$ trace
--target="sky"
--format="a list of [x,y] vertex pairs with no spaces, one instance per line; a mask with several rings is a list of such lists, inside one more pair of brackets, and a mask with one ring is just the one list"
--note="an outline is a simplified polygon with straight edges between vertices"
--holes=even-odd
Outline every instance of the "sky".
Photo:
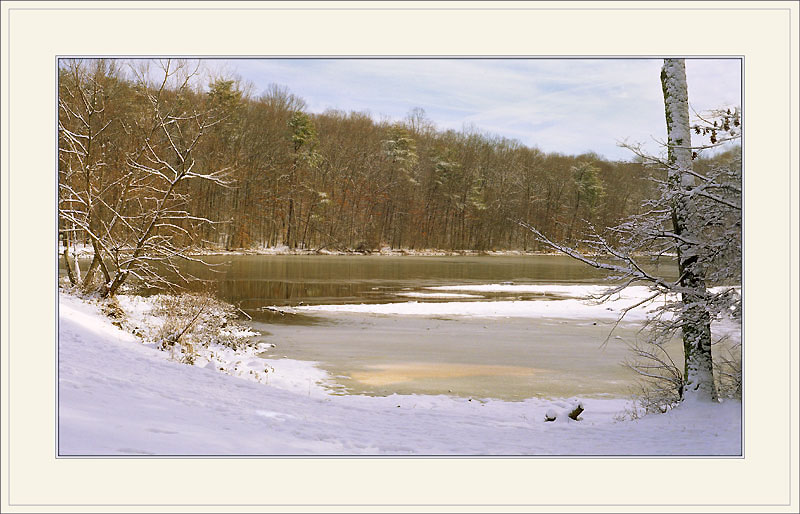
[[[237,77],[251,84],[254,94],[259,95],[271,84],[279,84],[306,101],[309,112],[321,113],[328,109],[367,112],[376,120],[402,121],[413,108],[422,108],[438,129],[470,130],[517,140],[526,145],[547,152],[578,154],[590,151],[612,160],[627,160],[633,157],[630,150],[619,147],[619,142],[638,143],[651,154],[660,154],[666,134],[660,76],[661,59],[247,59],[216,61],[209,64],[212,70]],[[700,113],[711,108],[741,106],[741,68],[739,59],[687,59],[687,76],[691,108]]]

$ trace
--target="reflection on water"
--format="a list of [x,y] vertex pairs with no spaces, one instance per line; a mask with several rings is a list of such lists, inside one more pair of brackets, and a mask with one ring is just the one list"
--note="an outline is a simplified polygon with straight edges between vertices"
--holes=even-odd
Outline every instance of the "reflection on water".
[[[352,303],[383,303],[393,301],[448,301],[444,298],[407,298],[398,294],[422,290],[426,287],[445,285],[513,282],[520,283],[598,283],[607,275],[565,256],[451,257],[371,256],[209,256],[202,259],[216,266],[211,271],[198,263],[186,263],[186,271],[201,278],[211,280],[220,297],[237,305],[259,320],[284,323],[307,323],[303,317],[286,317],[260,309],[265,306]],[[495,299],[543,299],[544,295],[495,293],[477,296],[474,300]],[[661,273],[675,277],[674,266],[662,266]]]
[[[565,256],[476,256],[432,257],[404,256],[352,256],[220,255],[201,257],[210,267],[197,262],[181,262],[182,271],[205,281],[189,284],[188,288],[201,289],[211,287],[223,298],[240,306],[251,314],[262,315],[258,309],[264,306],[281,305],[353,303],[371,303],[391,301],[410,301],[397,293],[422,290],[426,287],[445,285],[499,283],[601,283],[607,275]],[[541,295],[513,295],[497,293],[481,296],[498,299],[521,298],[542,298]],[[674,264],[661,265],[658,272],[667,278],[677,278]],[[447,301],[446,298],[412,298],[421,301]],[[89,264],[89,259],[81,259],[84,268]]]

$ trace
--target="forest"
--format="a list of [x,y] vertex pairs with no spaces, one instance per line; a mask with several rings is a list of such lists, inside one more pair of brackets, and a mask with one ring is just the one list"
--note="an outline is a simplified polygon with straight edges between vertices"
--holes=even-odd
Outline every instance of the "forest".
[[[655,172],[632,153],[631,161],[608,161],[595,154],[563,155],[525,146],[516,141],[471,130],[438,130],[421,108],[413,108],[402,122],[376,121],[366,113],[329,110],[321,114],[308,113],[304,100],[274,83],[260,96],[234,78],[216,77],[204,81],[196,64],[176,61],[129,62],[102,60],[62,60],[59,69],[59,203],[61,239],[89,244],[92,234],[107,242],[105,251],[135,250],[138,241],[157,234],[177,247],[232,250],[277,247],[315,251],[370,251],[382,249],[503,250],[542,250],[529,231],[518,226],[518,219],[535,226],[554,239],[578,245],[589,227],[609,227],[641,209],[644,200],[653,194]],[[733,160],[738,152],[731,151],[712,160]],[[708,159],[699,159],[696,166],[701,168]],[[159,211],[157,223],[150,214]]]

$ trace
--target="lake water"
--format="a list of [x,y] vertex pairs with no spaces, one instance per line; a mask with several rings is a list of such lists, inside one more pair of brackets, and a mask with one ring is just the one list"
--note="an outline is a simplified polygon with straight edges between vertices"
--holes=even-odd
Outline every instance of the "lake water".
[[[263,340],[276,345],[269,357],[314,361],[334,378],[336,392],[381,395],[396,393],[447,394],[479,398],[489,397],[516,400],[532,397],[567,397],[575,395],[628,396],[636,376],[621,363],[630,357],[625,343],[638,337],[639,324],[625,322],[616,328],[608,344],[604,345],[613,325],[611,321],[553,318],[489,318],[397,316],[326,312],[307,314],[280,314],[263,307],[326,304],[449,301],[441,298],[409,298],[408,293],[432,293],[427,287],[499,283],[530,284],[605,284],[605,274],[563,256],[398,257],[380,256],[215,256],[204,259],[218,266],[213,274],[193,266],[193,273],[214,279],[219,296],[239,306],[253,317],[252,326],[264,334]],[[539,300],[555,298],[539,293],[467,293],[475,296],[452,301]],[[662,266],[661,274],[675,277],[675,268]]]
[[[189,263],[185,269],[197,277],[213,281],[218,294],[262,320],[273,320],[272,315],[254,310],[266,305],[328,304],[345,303],[381,303],[389,301],[409,301],[398,294],[436,286],[511,282],[522,284],[588,284],[605,283],[606,274],[565,256],[465,256],[443,257],[403,256],[325,256],[248,255],[242,256],[207,256],[202,259],[213,266],[209,269],[195,263]],[[662,266],[658,271],[667,278],[677,277],[675,266]],[[510,296],[516,299],[538,298],[536,294]],[[506,298],[510,295],[496,294],[495,298]]]
[[[460,316],[426,317],[325,312],[282,314],[263,307],[365,303],[520,300],[542,300],[562,298],[536,293],[486,293],[464,292],[474,296],[459,298],[411,297],[407,294],[430,293],[429,287],[480,284],[606,284],[605,274],[564,256],[458,256],[454,257],[388,256],[211,256],[202,258],[213,266],[213,271],[192,263],[186,270],[211,282],[218,295],[252,315],[251,325],[263,334],[260,339],[276,346],[265,356],[317,362],[332,378],[330,388],[337,394],[446,394],[467,397],[519,400],[531,397],[628,396],[637,376],[621,364],[630,357],[625,341],[634,341],[639,334],[640,323],[621,323],[604,346],[614,323],[610,320],[554,318],[474,318]],[[677,275],[674,266],[662,265],[658,273],[671,279]],[[677,342],[672,350],[673,356],[681,356]]]

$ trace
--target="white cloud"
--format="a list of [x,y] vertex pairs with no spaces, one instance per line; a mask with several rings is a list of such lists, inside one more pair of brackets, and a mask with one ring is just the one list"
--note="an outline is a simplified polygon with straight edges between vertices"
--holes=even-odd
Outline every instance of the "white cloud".
[[[310,110],[318,113],[330,108],[348,111],[368,111],[376,118],[402,119],[413,107],[422,107],[436,126],[459,130],[465,126],[474,126],[483,131],[519,140],[524,144],[562,153],[581,153],[590,149],[609,158],[627,159],[631,153],[616,146],[617,141],[626,139],[644,143],[652,153],[659,150],[652,138],[663,139],[665,131],[659,73],[660,59],[435,59],[269,59],[225,61],[224,65],[254,83],[256,91],[263,91],[271,82],[284,85],[307,102]],[[691,105],[699,111],[723,105],[739,105],[741,93],[738,60],[690,60],[686,62]]]

